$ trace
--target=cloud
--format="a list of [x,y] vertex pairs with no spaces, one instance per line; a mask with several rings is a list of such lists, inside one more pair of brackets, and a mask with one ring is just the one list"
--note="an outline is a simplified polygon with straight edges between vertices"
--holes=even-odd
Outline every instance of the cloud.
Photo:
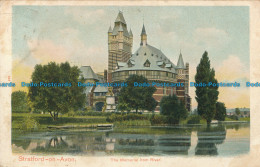
[[193,38],[195,42],[199,45],[201,45],[207,48],[215,48],[222,47],[229,43],[231,40],[231,39],[227,32],[223,30],[212,27],[210,28],[199,28],[195,29],[194,33],[193,34]]
[[81,24],[92,24],[96,22],[96,21],[101,19],[102,17],[106,16],[105,11],[103,9],[91,10],[82,9],[76,8],[67,8],[65,11],[65,15],[71,15],[75,21],[76,21]]
[[12,62],[12,82],[16,83],[16,85],[17,86],[13,87],[13,91],[14,91],[18,90],[27,91],[27,88],[25,87],[21,87],[21,82],[30,82],[31,75],[33,70],[33,67],[29,66],[24,64],[24,62],[18,59],[17,59]]
[[[218,101],[223,102],[224,102],[227,108],[245,107],[249,107],[250,105],[250,94],[249,89],[244,86],[245,83],[242,81],[248,81],[249,79],[249,71],[245,64],[241,61],[239,57],[235,55],[229,55],[226,59],[221,62],[222,63],[215,67],[217,81],[220,82],[240,82],[241,87],[233,88],[235,87],[219,87],[219,97]],[[192,98],[192,102],[193,106],[194,106],[198,105],[195,99],[196,94],[195,93],[195,87],[191,87],[190,90],[190,95]],[[191,81],[194,81],[194,77],[196,73],[196,67],[191,65],[190,68],[195,70],[190,71]]]
[[245,88],[237,87],[239,88],[227,87],[223,87],[219,88],[219,100],[217,101],[224,102],[226,107],[229,108],[234,108],[238,107],[240,108],[245,107],[249,107],[250,105],[250,95],[249,88]]
[[51,61],[54,61],[60,63],[60,62],[64,62],[69,60],[69,53],[67,52],[67,48],[61,45],[57,44],[50,40],[31,40],[27,42],[29,48],[29,52],[32,58],[33,58],[37,60],[37,63],[46,64]]
[[235,55],[229,55],[227,59],[223,60],[223,61],[220,65],[215,68],[216,74],[216,78],[217,78],[219,82],[224,81],[237,81],[242,79],[249,80],[249,67],[246,67],[245,64],[243,64],[239,57]]

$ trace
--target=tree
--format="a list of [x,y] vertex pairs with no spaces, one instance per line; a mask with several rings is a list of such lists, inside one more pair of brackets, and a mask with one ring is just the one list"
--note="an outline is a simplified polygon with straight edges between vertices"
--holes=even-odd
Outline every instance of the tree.
[[214,83],[217,83],[217,80],[215,78],[215,70],[210,68],[210,62],[208,57],[208,53],[205,51],[202,57],[198,66],[197,67],[197,72],[195,76],[196,85],[197,84],[201,84],[199,83],[207,84],[210,82],[213,84],[210,86],[201,86],[196,87],[196,100],[198,103],[198,114],[207,120],[207,121],[208,126],[213,118],[214,118],[216,110],[216,104],[218,97],[219,91],[218,93],[218,88],[217,86],[213,86]]
[[[36,65],[33,72],[32,77],[32,83],[38,83],[42,82],[45,83],[49,83],[50,86],[35,86],[29,87],[29,91],[28,95],[31,102],[34,108],[40,110],[49,112],[53,120],[57,120],[59,113],[65,114],[70,110],[75,110],[83,107],[85,100],[86,96],[84,92],[84,87],[79,87],[77,82],[84,82],[84,78],[79,79],[80,77],[80,70],[75,66],[71,67],[68,62],[59,64],[56,64],[55,62],[51,62],[46,65]],[[51,85],[55,83],[57,85]]]
[[224,121],[226,116],[226,108],[224,103],[218,102],[216,104],[216,110],[215,119],[220,121]]
[[171,95],[169,96],[165,96],[161,99],[160,104],[161,114],[167,116],[168,120],[168,123],[173,124],[179,124],[179,121],[186,118],[188,113],[186,109],[185,108],[184,104],[178,99],[176,95],[171,96]]
[[12,112],[28,112],[29,110],[29,108],[27,98],[27,93],[23,91],[14,91],[16,92],[12,92],[11,99],[12,101],[11,102]]
[[119,93],[118,100],[119,105],[118,109],[121,110],[135,110],[137,114],[138,110],[144,110],[153,111],[157,105],[157,104],[156,100],[152,97],[154,92],[156,91],[156,88],[151,86],[143,86],[145,87],[139,86],[134,86],[134,82],[141,83],[148,83],[148,81],[145,77],[137,75],[131,75],[130,77],[126,79],[126,83],[127,85],[126,87],[122,87]]
[[239,108],[236,108],[235,111],[235,112],[238,117],[241,113]]

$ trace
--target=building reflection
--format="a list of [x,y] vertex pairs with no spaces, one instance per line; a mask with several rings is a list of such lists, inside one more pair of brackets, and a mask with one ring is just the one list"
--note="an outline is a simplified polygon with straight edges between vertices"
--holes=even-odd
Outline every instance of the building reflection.
[[198,140],[197,145],[195,149],[195,155],[218,155],[217,145],[223,143],[226,137],[226,130],[224,126],[218,125],[220,126],[214,127],[208,127],[198,130],[197,134]]

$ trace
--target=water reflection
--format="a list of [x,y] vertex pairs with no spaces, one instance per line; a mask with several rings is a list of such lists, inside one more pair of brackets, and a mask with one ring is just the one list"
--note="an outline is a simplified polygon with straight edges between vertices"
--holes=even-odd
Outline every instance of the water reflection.
[[[109,131],[70,131],[56,132],[34,133],[14,138],[12,141],[14,152],[27,152],[53,154],[73,154],[96,155],[138,155],[136,154],[146,155],[219,155],[218,145],[222,145],[228,148],[230,142],[225,143],[225,139],[229,141],[232,139],[227,139],[227,134],[229,130],[237,129],[235,132],[239,134],[242,129],[249,131],[249,126],[247,125],[236,126],[232,125],[219,125],[214,127],[190,127],[152,128],[132,128],[122,129],[116,129]],[[241,140],[237,137],[235,141],[240,141],[241,147],[241,153],[249,151],[249,140]],[[231,150],[222,148],[222,152]],[[249,138],[249,135],[243,137],[242,139]]]
[[195,151],[195,155],[218,155],[217,144],[222,144],[224,141],[226,137],[226,131],[225,127],[221,126],[217,126],[219,127],[207,127],[203,129],[198,130],[197,134],[198,140],[197,147],[196,145]]

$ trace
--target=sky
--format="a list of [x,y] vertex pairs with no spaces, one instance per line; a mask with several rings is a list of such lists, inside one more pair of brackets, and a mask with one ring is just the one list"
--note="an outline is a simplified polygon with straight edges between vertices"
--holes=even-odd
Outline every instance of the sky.
[[[140,36],[143,23],[145,26],[148,40],[148,44],[160,49],[175,64],[177,64],[179,54],[181,50],[184,61],[190,63],[190,82],[194,81],[194,77],[196,73],[196,68],[204,51],[207,51],[210,59],[211,65],[216,71],[216,77],[219,82],[241,82],[241,88],[219,88],[219,101],[224,102],[227,108],[244,107],[250,107],[249,96],[249,88],[245,88],[245,82],[249,81],[250,68],[249,41],[249,8],[237,6],[222,7],[200,6],[157,6],[153,7],[149,6],[119,6],[115,7],[107,6],[13,6],[12,28],[13,82],[19,83],[13,90],[27,90],[20,87],[20,82],[30,82],[33,69],[36,64],[46,64],[51,61],[55,61],[59,63],[68,61],[74,65],[90,65],[95,72],[103,72],[107,67],[108,59],[107,32],[110,25],[113,26],[119,10],[122,11],[127,24],[128,30],[131,28],[134,37],[133,52],[137,50],[140,44]],[[190,93],[193,109],[198,105],[195,99],[195,88],[190,88]]]

